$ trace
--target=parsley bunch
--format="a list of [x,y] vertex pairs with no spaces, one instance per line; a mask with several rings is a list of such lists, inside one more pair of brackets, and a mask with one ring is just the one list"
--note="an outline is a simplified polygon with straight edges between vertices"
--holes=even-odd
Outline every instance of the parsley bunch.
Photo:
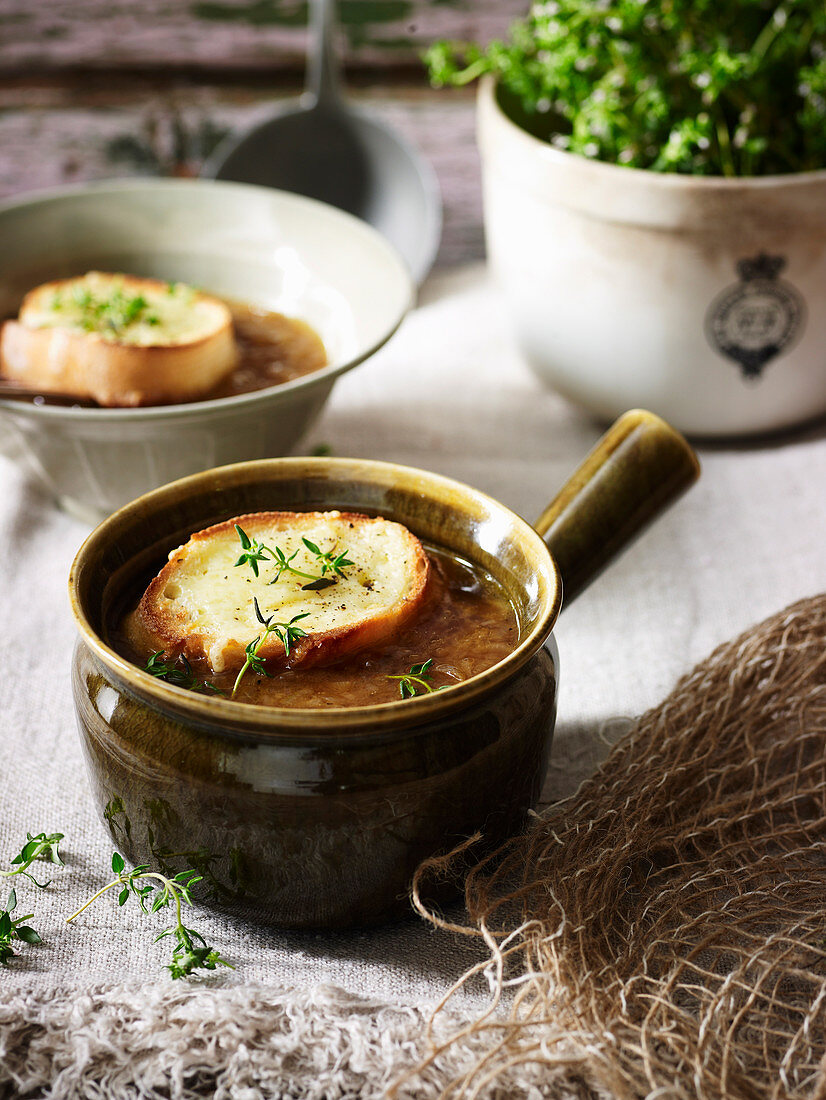
[[560,149],[632,167],[700,175],[746,176],[805,171],[826,167],[826,6],[822,0],[628,0],[553,0],[534,4],[528,16],[511,27],[509,41],[494,41],[484,48],[475,43],[439,42],[430,47],[425,59],[434,85],[464,85],[489,72],[496,76],[503,108],[518,124]]

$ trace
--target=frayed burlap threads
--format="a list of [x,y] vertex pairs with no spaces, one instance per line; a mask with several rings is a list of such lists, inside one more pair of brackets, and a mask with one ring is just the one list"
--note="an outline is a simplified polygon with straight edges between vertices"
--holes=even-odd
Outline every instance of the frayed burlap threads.
[[[488,1036],[479,1031],[447,1046],[443,1054],[418,1071],[425,1049],[425,1013],[420,1009],[385,1004],[358,997],[330,985],[302,991],[250,985],[225,987],[208,982],[74,986],[0,998],[0,1099],[5,1100],[240,1100],[384,1100],[390,1083],[407,1069],[407,1081],[397,1089],[398,1100],[437,1100],[445,1083],[484,1059]],[[524,1097],[528,1100],[590,1100],[590,1094],[564,1086],[564,1075],[549,1075],[544,1066],[521,1065],[500,1073],[486,1100]],[[430,1033],[437,1042],[458,1020],[444,1016]]]
[[826,1049],[826,596],[800,602],[719,649],[679,683],[662,705],[646,714],[618,744],[593,778],[471,874],[465,888],[472,933],[486,937],[497,990],[515,986],[515,1002],[505,1023],[492,1014],[461,1030],[462,1041],[475,1027],[489,1033],[487,1057],[448,1086],[444,1095],[483,1095],[500,1073],[521,1064],[542,1065],[622,1098],[658,1097],[751,1100],[770,1097],[826,1100],[823,1060]]

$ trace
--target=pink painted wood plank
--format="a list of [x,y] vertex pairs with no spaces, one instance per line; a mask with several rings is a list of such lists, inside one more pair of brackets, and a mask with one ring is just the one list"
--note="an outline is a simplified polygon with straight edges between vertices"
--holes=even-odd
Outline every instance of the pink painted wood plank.
[[[0,0],[0,71],[42,71],[56,68],[189,67],[216,69],[272,68],[295,70],[303,65],[307,0],[140,0]],[[438,37],[489,39],[503,34],[511,21],[528,7],[524,0],[339,0],[348,64],[388,66],[415,65],[421,50]]]
[[[58,87],[18,87],[0,92],[0,198],[64,183],[122,176],[149,175],[196,175],[218,138],[231,129],[245,128],[271,111],[274,104],[256,93],[199,86],[156,90],[148,95],[142,82],[136,92],[120,88],[108,97],[100,87],[89,94],[96,106],[84,105],[82,92]],[[480,257],[483,253],[479,168],[474,136],[474,109],[472,96],[458,94],[374,89],[356,96],[358,102],[397,128],[420,148],[436,169],[443,194],[445,218],[442,244],[437,262],[442,268]]]

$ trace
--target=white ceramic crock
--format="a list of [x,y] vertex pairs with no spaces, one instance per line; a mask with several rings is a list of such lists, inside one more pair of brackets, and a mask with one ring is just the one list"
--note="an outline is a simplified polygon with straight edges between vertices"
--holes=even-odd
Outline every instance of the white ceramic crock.
[[655,173],[616,166],[559,151],[514,124],[500,108],[492,79],[479,88],[478,134],[483,166],[485,223],[490,264],[508,300],[522,351],[538,375],[563,394],[606,419],[630,406],[644,405],[690,434],[721,436],[779,429],[826,413],[826,172],[736,180]]
[[37,406],[0,398],[0,451],[28,466],[64,508],[94,522],[152,488],[189,474],[241,460],[286,455],[321,411],[337,377],[368,357],[392,335],[412,303],[413,287],[406,266],[392,247],[371,227],[344,212],[308,198],[264,188],[214,180],[144,180],[102,182],[37,194],[0,204],[0,317],[15,312],[24,292],[35,284],[97,268],[188,282],[233,299],[256,303],[308,321],[324,339],[330,366],[282,385],[229,398],[166,406],[110,409]]

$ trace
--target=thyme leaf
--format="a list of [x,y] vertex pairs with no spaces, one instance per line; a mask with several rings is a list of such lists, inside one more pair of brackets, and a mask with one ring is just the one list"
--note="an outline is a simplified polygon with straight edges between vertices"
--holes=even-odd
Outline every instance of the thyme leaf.
[[264,631],[245,647],[246,659],[237,676],[231,695],[234,697],[245,674],[250,667],[257,674],[268,677],[270,676],[260,652],[268,636],[273,633],[281,642],[285,651],[285,657],[289,656],[293,643],[300,638],[306,637],[306,632],[300,627],[293,625],[309,616],[309,612],[299,613],[287,622],[275,622],[275,612],[266,618],[262,613],[257,598],[254,596],[254,606],[257,620],[264,626]]
[[251,539],[247,533],[236,523],[235,528],[240,540],[243,552],[235,563],[236,567],[248,564],[256,577],[259,576],[259,563],[267,560],[272,554],[264,544],[255,539]]
[[195,676],[190,663],[182,653],[176,660],[169,659],[163,651],[158,651],[151,655],[143,667],[144,671],[155,677],[173,685],[198,693],[204,692],[225,695],[224,691],[209,681],[202,680]]
[[408,673],[403,675],[387,675],[388,679],[398,681],[401,699],[411,698],[421,694],[433,693],[435,689],[431,686],[429,671],[432,665],[432,657],[421,663],[412,665]]
[[336,584],[336,580],[331,577],[326,577],[322,576],[316,580],[301,586],[301,591],[318,591],[327,588]]

